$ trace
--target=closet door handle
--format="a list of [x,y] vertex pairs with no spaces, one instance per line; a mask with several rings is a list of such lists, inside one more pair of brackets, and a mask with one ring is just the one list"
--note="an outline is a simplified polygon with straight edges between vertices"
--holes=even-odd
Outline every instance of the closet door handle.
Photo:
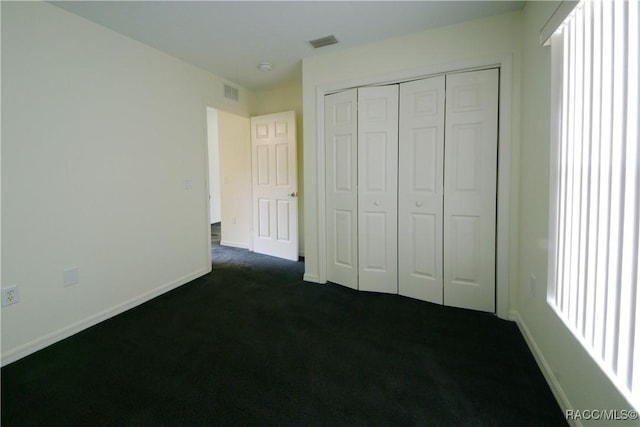
[[418,201],[419,202],[417,202],[414,204],[418,207],[422,207],[423,206],[423,202]]
[[381,201],[378,200],[374,201],[374,205],[377,206],[381,205],[380,204],[380,202]]

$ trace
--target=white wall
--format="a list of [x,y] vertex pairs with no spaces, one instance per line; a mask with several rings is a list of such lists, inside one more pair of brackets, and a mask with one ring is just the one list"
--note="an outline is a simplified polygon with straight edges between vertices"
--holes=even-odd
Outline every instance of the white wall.
[[304,187],[303,164],[304,148],[303,140],[302,87],[302,77],[300,68],[300,75],[296,78],[279,87],[269,90],[255,93],[251,107],[252,111],[252,116],[269,114],[294,110],[296,115],[297,158],[298,196],[298,205],[299,251],[301,255],[304,255]]
[[[546,303],[547,268],[549,224],[550,106],[550,48],[540,46],[538,37],[540,29],[557,6],[557,2],[530,2],[525,6],[523,24],[522,129],[520,181],[520,238],[519,275],[513,291],[517,295],[516,316],[532,345],[538,349],[548,370],[549,380],[555,384],[558,395],[564,406],[580,409],[630,409],[622,396],[606,377]],[[533,293],[530,286],[530,274],[537,278],[537,285]],[[589,423],[584,421],[585,425],[607,425],[602,421]],[[626,425],[622,421],[614,425]],[[639,425],[635,422],[627,425]]]
[[219,147],[220,151],[221,203],[221,216],[222,220],[221,235],[221,245],[245,248],[251,248],[252,237],[251,233],[252,223],[251,190],[252,192],[250,129],[250,118],[218,110]]
[[[20,303],[2,308],[2,364],[7,363],[185,282],[210,271],[206,141],[206,105],[248,115],[251,93],[240,89],[241,103],[228,103],[223,97],[223,80],[49,4],[37,2],[2,2],[2,286],[19,285]],[[79,285],[63,287],[63,269],[79,267]],[[192,189],[185,189],[185,180],[191,181]]]
[[[310,57],[303,60],[304,161],[305,207],[305,278],[312,281],[319,280],[321,273],[319,269],[320,242],[318,215],[318,151],[316,118],[317,112],[317,88],[346,87],[353,83],[368,79],[373,83],[381,76],[412,74],[412,70],[429,68],[447,70],[448,66],[485,58],[508,57],[512,59],[513,78],[512,82],[511,163],[512,168],[511,181],[512,188],[518,188],[519,132],[521,12],[506,14],[435,29],[390,39],[329,54]],[[517,281],[517,233],[511,233],[509,278],[511,283]],[[517,219],[518,194],[516,190],[511,192],[511,230],[518,230]]]
[[221,202],[220,179],[220,169],[219,146],[217,110],[211,108],[207,108],[207,121],[208,157],[209,161],[208,166],[209,173],[210,215],[210,223],[213,224],[221,221]]

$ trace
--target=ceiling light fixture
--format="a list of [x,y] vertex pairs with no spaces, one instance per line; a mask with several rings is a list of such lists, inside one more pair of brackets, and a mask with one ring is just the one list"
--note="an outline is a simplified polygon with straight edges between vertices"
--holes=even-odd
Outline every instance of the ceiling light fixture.
[[264,61],[259,64],[258,65],[258,69],[263,72],[268,72],[272,70],[272,64],[269,62]]

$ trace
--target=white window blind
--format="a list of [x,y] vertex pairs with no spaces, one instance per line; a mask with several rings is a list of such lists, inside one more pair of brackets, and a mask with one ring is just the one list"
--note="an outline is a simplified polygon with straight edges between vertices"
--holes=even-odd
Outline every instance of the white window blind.
[[639,102],[638,89],[639,20],[638,1],[586,1],[582,0],[551,38],[552,54],[552,97],[551,232],[548,301],[569,328],[636,409],[640,407],[640,294],[637,290],[639,272],[640,156],[638,145]]

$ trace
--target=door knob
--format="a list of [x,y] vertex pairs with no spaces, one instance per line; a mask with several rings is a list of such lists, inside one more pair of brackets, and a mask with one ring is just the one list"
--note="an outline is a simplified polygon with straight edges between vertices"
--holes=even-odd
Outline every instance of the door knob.
[[374,205],[377,206],[381,205],[380,204],[380,202],[381,201],[378,200],[374,201]]
[[293,192],[288,195],[291,197],[297,197],[297,192]]
[[421,202],[416,202],[415,206],[416,205],[418,207],[422,207],[423,205],[423,203]]

